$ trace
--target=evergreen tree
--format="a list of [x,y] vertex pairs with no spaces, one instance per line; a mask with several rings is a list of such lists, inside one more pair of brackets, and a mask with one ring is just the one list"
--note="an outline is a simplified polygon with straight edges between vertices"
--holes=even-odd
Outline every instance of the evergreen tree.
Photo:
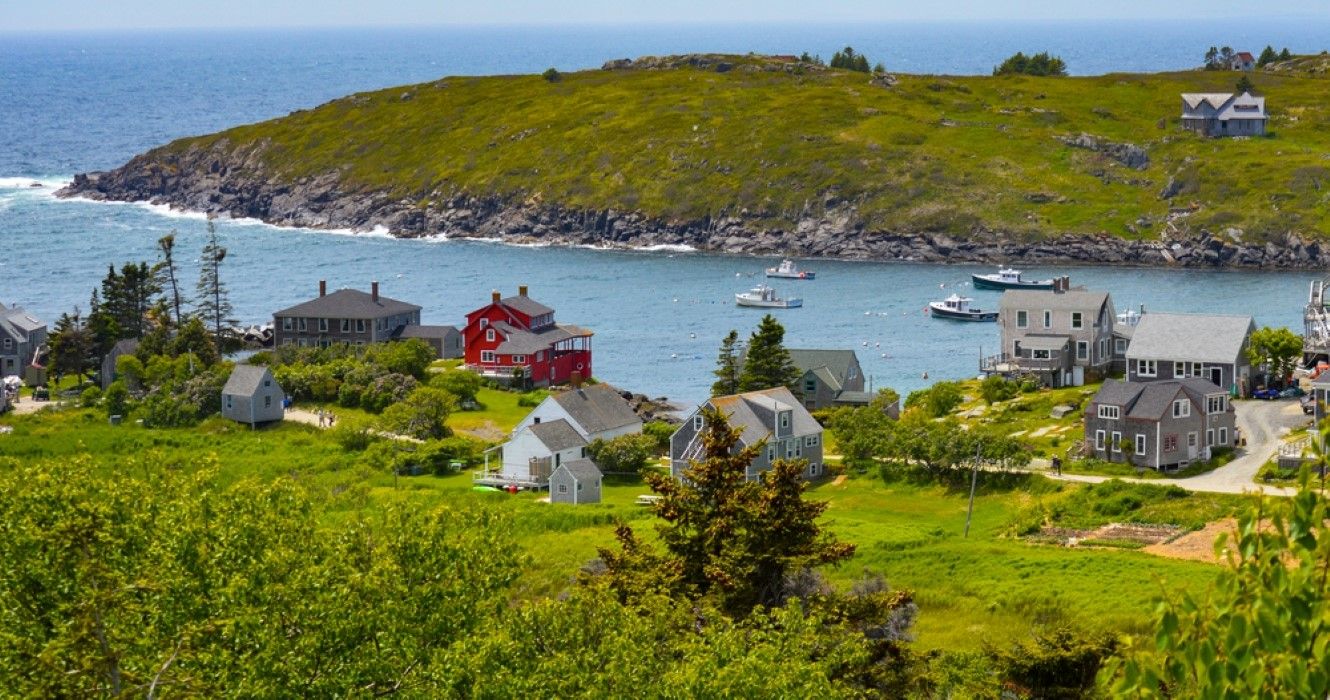
[[1279,61],[1287,61],[1292,59],[1292,55],[1287,47],[1282,49],[1279,55]]
[[93,353],[98,357],[104,356],[120,338],[120,329],[114,317],[106,311],[101,302],[98,292],[95,288],[91,294],[89,305],[90,310],[87,316],[86,325],[92,339]]
[[237,322],[232,316],[233,311],[226,288],[220,277],[220,267],[228,252],[220,243],[215,226],[211,220],[208,223],[208,240],[202,252],[200,276],[197,286],[198,298],[196,306],[200,315],[211,328],[219,352],[224,350],[224,337],[227,327]]
[[220,358],[218,351],[207,328],[199,318],[191,317],[181,326],[170,344],[170,355],[177,356],[192,353],[203,367],[208,367],[216,363]]
[[118,274],[112,265],[101,285],[102,308],[113,318],[119,329],[121,338],[140,338],[147,330],[147,315],[162,290],[152,269],[146,262],[134,263],[125,263]]
[[843,50],[834,53],[829,67],[866,73],[870,71],[869,62],[866,56],[858,53],[850,46],[846,46]]
[[97,363],[93,352],[92,338],[77,307],[72,314],[61,314],[56,323],[50,339],[50,368],[57,378],[69,374],[74,374],[81,380],[91,372]]
[[993,75],[1024,74],[1024,75],[1061,77],[1067,74],[1066,64],[1060,57],[1052,56],[1047,51],[1027,56],[1021,52],[1017,52],[993,70]]
[[739,380],[738,390],[742,392],[752,391],[792,385],[798,380],[799,374],[793,364],[788,351],[783,345],[784,329],[774,316],[767,314],[760,323],[757,330],[751,335]]
[[721,343],[717,364],[717,369],[712,372],[718,379],[712,386],[712,396],[720,396],[734,394],[738,392],[740,376],[740,364],[736,348],[738,341],[738,334],[736,330],[731,330]]
[[1205,52],[1204,59],[1204,66],[1206,70],[1215,70],[1219,68],[1219,51],[1216,46],[1212,46]]
[[1263,67],[1275,61],[1279,60],[1279,56],[1271,45],[1267,45],[1262,51],[1259,56],[1257,62],[1257,67]]
[[181,297],[178,286],[175,261],[173,255],[176,231],[172,230],[172,232],[158,240],[158,246],[163,258],[157,267],[165,282],[170,287],[172,309],[174,313],[173,324],[177,328],[181,327],[182,320],[181,313]]
[[1245,74],[1243,74],[1236,83],[1236,89],[1239,94],[1252,92],[1254,90],[1254,86],[1249,77]]

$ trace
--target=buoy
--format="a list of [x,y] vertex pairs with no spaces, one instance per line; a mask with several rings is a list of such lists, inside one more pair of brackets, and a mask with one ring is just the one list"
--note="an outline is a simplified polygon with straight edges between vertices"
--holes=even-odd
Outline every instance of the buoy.
[[696,337],[696,333],[690,333],[689,335],[690,339],[695,339]]
[[881,345],[880,342],[875,342],[874,347],[876,348],[880,348]]
[[678,356],[677,353],[672,353],[671,355],[671,359],[677,359]]
[[678,303],[678,298],[673,298],[673,303]]
[[869,311],[865,311],[864,314],[866,316],[871,316],[873,312]]
[[867,347],[868,346],[868,342],[866,341],[862,341],[862,345],[863,347]]
[[927,370],[922,373],[922,379],[928,379],[929,377]]

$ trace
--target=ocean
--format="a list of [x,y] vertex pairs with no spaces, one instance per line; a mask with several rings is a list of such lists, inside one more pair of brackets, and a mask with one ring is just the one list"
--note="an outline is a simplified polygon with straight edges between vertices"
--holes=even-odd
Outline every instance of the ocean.
[[[0,302],[20,304],[49,322],[86,302],[109,264],[155,258],[155,240],[174,230],[190,281],[206,227],[202,216],[141,204],[109,204],[55,199],[51,193],[77,172],[109,168],[168,140],[278,116],[354,92],[451,76],[591,68],[613,58],[703,51],[830,54],[847,43],[896,72],[954,74],[985,73],[1016,49],[1061,54],[1074,74],[1182,69],[1197,64],[1206,47],[1216,43],[1254,52],[1268,44],[1298,52],[1320,51],[1327,26],[1288,18],[1175,22],[738,25],[493,27],[294,31],[196,31],[137,33],[0,33],[0,240],[8,254],[0,258]],[[594,329],[597,373],[604,380],[641,392],[694,402],[706,397],[718,341],[731,327],[749,333],[761,314],[732,306],[733,294],[752,285],[768,260],[665,251],[635,252],[527,247],[443,240],[397,241],[384,235],[281,229],[257,222],[221,220],[217,223],[229,252],[224,272],[238,316],[246,323],[265,322],[274,310],[305,300],[324,278],[335,288],[381,282],[384,294],[423,305],[425,322],[460,324],[465,313],[487,301],[491,288],[510,293],[524,283],[564,321]],[[793,347],[854,347],[874,384],[909,391],[936,379],[974,376],[980,351],[997,345],[993,325],[938,322],[923,314],[925,303],[955,291],[968,294],[970,267],[808,260],[819,279],[778,286],[805,299],[804,309],[778,312]],[[1111,290],[1118,307],[1254,314],[1259,323],[1298,327],[1310,274],[1058,268],[1026,271],[1031,276],[1070,274],[1074,283]],[[995,305],[995,293],[973,292],[978,306]]]

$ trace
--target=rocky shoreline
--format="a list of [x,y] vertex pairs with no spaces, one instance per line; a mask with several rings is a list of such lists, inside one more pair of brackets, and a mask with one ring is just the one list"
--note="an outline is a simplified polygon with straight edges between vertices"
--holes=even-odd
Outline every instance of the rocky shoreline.
[[118,170],[78,175],[59,195],[106,201],[143,201],[212,214],[252,218],[280,226],[366,231],[382,228],[401,238],[435,237],[495,239],[511,243],[596,246],[631,249],[679,245],[711,253],[939,263],[1092,264],[1158,267],[1276,269],[1310,269],[1330,266],[1330,246],[1289,234],[1277,243],[1245,241],[1242,230],[1192,231],[1186,226],[1187,211],[1175,210],[1165,222],[1142,222],[1143,226],[1170,232],[1149,240],[1130,240],[1104,235],[1069,234],[1032,241],[985,230],[965,239],[943,234],[898,233],[866,229],[854,205],[828,193],[818,207],[809,207],[791,227],[772,227],[744,211],[725,216],[688,221],[663,221],[632,211],[568,209],[535,197],[520,201],[491,196],[435,192],[421,198],[399,199],[382,192],[344,192],[335,173],[288,183],[262,172],[262,144],[244,152],[229,149],[223,140],[210,149],[195,148],[178,153],[160,149],[138,156]]

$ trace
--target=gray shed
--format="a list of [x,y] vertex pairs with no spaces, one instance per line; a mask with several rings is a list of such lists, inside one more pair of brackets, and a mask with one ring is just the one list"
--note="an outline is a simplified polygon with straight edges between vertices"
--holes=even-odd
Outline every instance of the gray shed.
[[599,503],[601,499],[601,483],[603,475],[596,465],[590,459],[576,459],[564,463],[554,470],[549,479],[550,503],[588,504]]
[[253,426],[262,423],[282,420],[284,416],[283,401],[285,394],[266,367],[242,364],[235,367],[221,393],[222,415],[232,420]]

